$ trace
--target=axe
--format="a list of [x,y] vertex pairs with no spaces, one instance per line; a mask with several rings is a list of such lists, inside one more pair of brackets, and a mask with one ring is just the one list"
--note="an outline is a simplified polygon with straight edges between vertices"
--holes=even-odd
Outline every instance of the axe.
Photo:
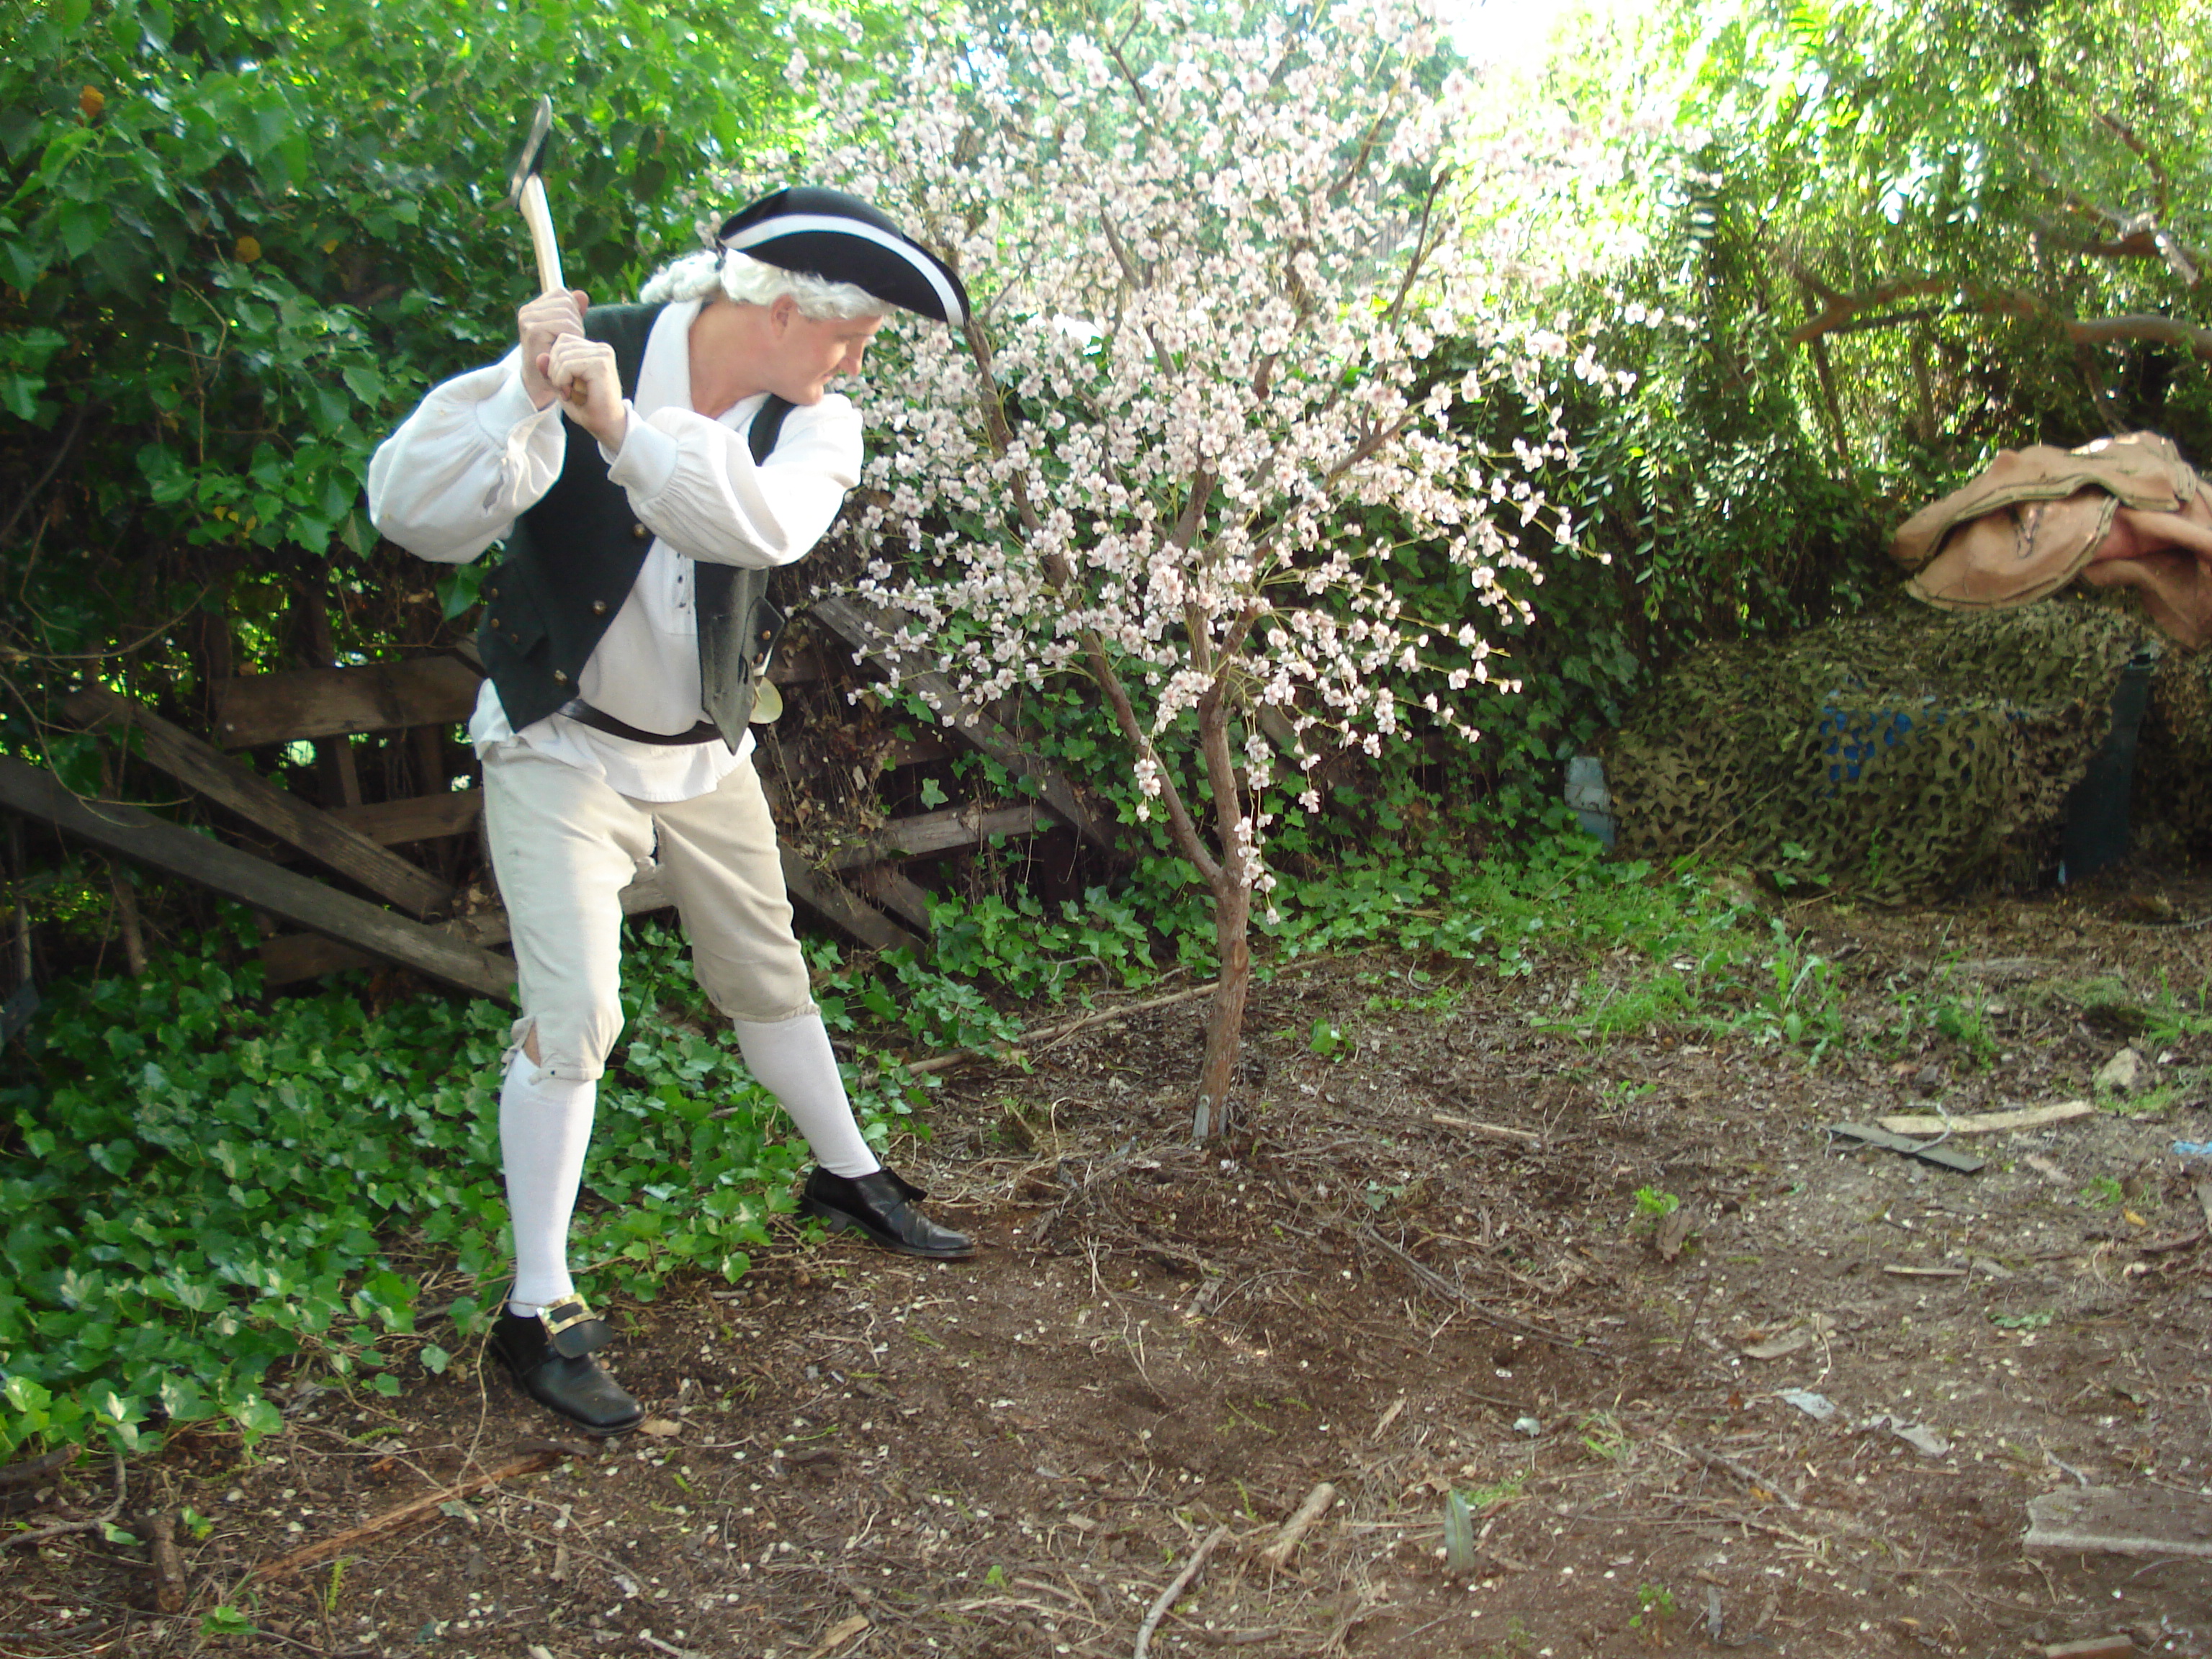
[[538,273],[540,295],[567,291],[541,173],[544,152],[553,119],[550,96],[540,97],[525,143],[512,174],[506,204],[519,206],[530,232]]
[[[511,177],[507,204],[518,204],[529,229],[538,273],[540,295],[567,292],[541,173],[543,155],[553,118],[550,96],[541,96],[525,143]],[[586,399],[581,385],[571,385],[568,401],[580,405]]]

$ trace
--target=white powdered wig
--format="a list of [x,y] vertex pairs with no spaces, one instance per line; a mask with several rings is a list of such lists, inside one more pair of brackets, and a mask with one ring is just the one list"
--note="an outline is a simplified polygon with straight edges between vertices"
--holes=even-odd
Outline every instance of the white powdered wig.
[[702,252],[678,258],[652,276],[639,293],[641,304],[659,304],[707,298],[720,294],[736,302],[766,306],[787,295],[795,300],[802,316],[815,321],[878,315],[890,309],[885,301],[855,285],[777,268],[737,252]]

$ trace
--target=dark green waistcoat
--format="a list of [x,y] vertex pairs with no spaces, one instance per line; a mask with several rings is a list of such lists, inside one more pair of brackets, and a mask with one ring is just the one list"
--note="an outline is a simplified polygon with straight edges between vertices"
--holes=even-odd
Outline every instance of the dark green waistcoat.
[[[543,719],[575,696],[581,671],[631,589],[651,546],[653,536],[631,509],[626,490],[608,480],[609,465],[591,434],[575,427],[568,431],[562,472],[543,499],[520,516],[507,538],[503,560],[485,586],[487,606],[477,638],[481,656],[514,731]],[[701,561],[695,564],[701,677],[705,712],[733,748],[744,733],[784,617],[766,599],[769,572]],[[659,306],[593,307],[586,315],[585,333],[614,347],[623,393],[634,398],[646,344]],[[748,438],[757,464],[772,451],[791,404],[773,395],[752,423]]]

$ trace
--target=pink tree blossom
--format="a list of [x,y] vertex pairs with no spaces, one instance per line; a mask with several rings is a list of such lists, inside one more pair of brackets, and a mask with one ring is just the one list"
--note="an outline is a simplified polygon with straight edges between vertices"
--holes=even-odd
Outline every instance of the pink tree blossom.
[[[866,594],[906,619],[906,641],[979,703],[1064,672],[1088,677],[1129,753],[1142,817],[1158,811],[1211,891],[1220,963],[1194,1116],[1200,1139],[1226,1127],[1249,978],[1251,908],[1273,886],[1264,853],[1278,778],[1316,809],[1310,773],[1328,748],[1356,744],[1372,754],[1424,727],[1476,738],[1470,697],[1504,688],[1485,627],[1525,607],[1500,582],[1540,513],[1550,539],[1566,534],[1526,477],[1568,452],[1541,404],[1548,340],[1510,342],[1477,308],[1480,251],[1456,234],[1468,181],[1451,179],[1452,121],[1469,88],[1437,60],[1433,24],[1399,0],[1350,0],[1315,16],[1163,0],[1095,11],[1075,30],[1040,8],[919,20],[902,54],[864,75],[792,70],[820,100],[821,125],[797,173],[879,201],[964,274],[980,312],[965,331],[911,331],[859,394],[872,420]],[[1413,618],[1387,584],[1392,537],[1432,543],[1468,573],[1462,615]],[[1447,424],[1455,402],[1515,397],[1540,416],[1516,453],[1487,456]],[[1482,370],[1441,381],[1425,365],[1443,337],[1483,342]],[[1186,792],[1178,746],[1210,787],[1211,803]]]

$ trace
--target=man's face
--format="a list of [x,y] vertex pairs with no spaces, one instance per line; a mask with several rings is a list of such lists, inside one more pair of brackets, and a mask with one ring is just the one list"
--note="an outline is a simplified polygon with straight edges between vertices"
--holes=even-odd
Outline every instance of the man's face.
[[785,313],[779,301],[769,388],[799,407],[819,404],[833,380],[859,372],[867,348],[884,319],[879,314],[846,319],[810,319],[799,313],[794,304]]

